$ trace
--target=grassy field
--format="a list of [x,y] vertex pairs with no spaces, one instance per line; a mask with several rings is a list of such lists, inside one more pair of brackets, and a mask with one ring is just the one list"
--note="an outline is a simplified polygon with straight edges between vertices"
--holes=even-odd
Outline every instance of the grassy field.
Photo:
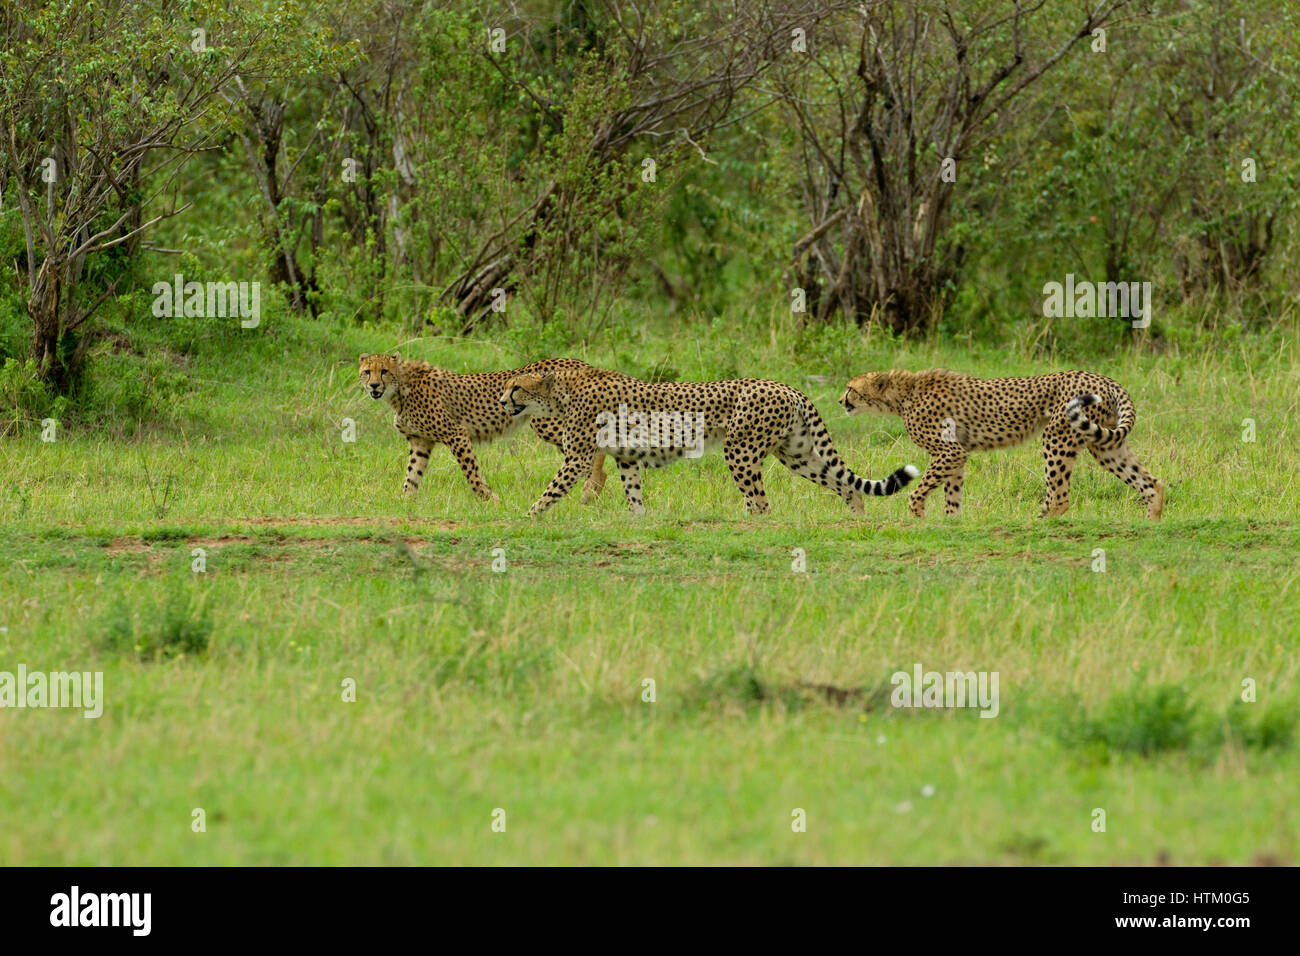
[[[103,670],[105,713],[96,721],[69,710],[0,710],[0,860],[8,864],[899,863],[1294,863],[1300,855],[1300,759],[1295,741],[1300,585],[1295,415],[1300,373],[1293,334],[1212,349],[1171,345],[1086,364],[1126,384],[1139,410],[1131,445],[1168,488],[1164,522],[1147,523],[1137,496],[1088,460],[1077,469],[1070,513],[1040,523],[1041,461],[1036,445],[972,459],[962,519],[946,519],[936,496],[923,523],[907,515],[905,496],[868,500],[864,517],[770,459],[765,473],[773,514],[750,519],[719,455],[646,474],[646,517],[628,515],[615,476],[588,508],[573,494],[540,520],[522,516],[560,464],[557,451],[525,434],[478,451],[500,506],[473,498],[447,450],[437,449],[417,499],[399,497],[407,453],[386,405],[373,404],[356,385],[355,354],[398,345],[394,331],[328,328],[276,319],[237,348],[201,335],[182,356],[137,340],[132,349],[163,356],[190,384],[149,404],[148,421],[65,427],[51,444],[30,427],[0,446],[0,670]],[[924,458],[893,419],[845,416],[835,401],[849,375],[875,368],[949,366],[992,376],[1085,365],[1076,356],[858,338],[850,332],[796,348],[779,328],[752,351],[724,338],[702,342],[665,328],[563,353],[638,374],[666,365],[681,379],[737,374],[780,378],[812,395],[847,461],[870,478]],[[1000,711],[894,709],[890,675],[924,669],[998,672]],[[463,371],[509,367],[561,349],[432,340],[401,341],[403,353]],[[343,419],[355,420],[356,442],[343,442]],[[194,808],[205,811],[206,832],[192,831]],[[1257,701],[1240,702],[1248,678]]]

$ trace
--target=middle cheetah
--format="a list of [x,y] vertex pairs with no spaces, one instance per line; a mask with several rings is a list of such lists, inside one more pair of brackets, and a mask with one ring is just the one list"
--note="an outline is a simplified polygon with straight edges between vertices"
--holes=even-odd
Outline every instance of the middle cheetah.
[[[568,492],[577,477],[587,472],[593,457],[603,452],[617,460],[629,508],[635,515],[644,513],[638,466],[656,467],[684,457],[693,457],[721,443],[729,470],[751,513],[763,514],[769,511],[761,474],[763,461],[770,453],[797,474],[837,492],[855,513],[863,510],[861,495],[889,495],[899,491],[919,473],[910,465],[895,471],[884,480],[872,481],[856,476],[837,454],[821,418],[809,398],[792,387],[773,381],[749,379],[705,382],[648,383],[617,373],[592,368],[563,378],[553,374],[535,372],[512,377],[501,394],[501,405],[514,416],[537,415],[563,421],[565,464],[528,514],[542,514]],[[691,441],[628,440],[611,425],[617,415],[646,423],[674,419],[679,426],[686,419],[694,436]]]

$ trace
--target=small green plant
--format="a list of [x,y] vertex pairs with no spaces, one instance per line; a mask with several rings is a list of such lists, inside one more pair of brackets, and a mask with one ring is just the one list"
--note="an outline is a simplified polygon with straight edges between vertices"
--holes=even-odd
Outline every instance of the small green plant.
[[142,459],[145,481],[155,516],[160,520],[166,517],[170,505],[172,501],[175,484],[175,476],[171,474],[166,475],[164,480],[155,481],[149,470],[147,457],[142,454]]
[[1134,687],[1127,692],[1110,697],[1097,716],[1086,725],[1086,734],[1094,741],[1103,742],[1110,749],[1147,756],[1162,751],[1186,748],[1192,742],[1197,714],[1196,709],[1183,686],[1165,684],[1152,687]]
[[795,341],[795,356],[810,370],[836,378],[847,378],[854,374],[864,350],[862,333],[853,323],[834,321],[808,325]]
[[104,649],[115,654],[132,651],[134,647],[134,627],[132,607],[124,595],[119,594],[105,615],[101,623],[102,633],[101,644]]
[[1236,701],[1225,713],[1222,728],[1224,738],[1232,740],[1247,748],[1261,750],[1286,748],[1292,742],[1297,718],[1294,708],[1284,704],[1267,706]]
[[201,655],[207,651],[214,628],[211,609],[204,597],[196,597],[192,586],[177,580],[172,583],[158,602],[145,606],[137,614],[124,596],[119,596],[103,619],[101,645],[109,653],[135,653],[141,660],[156,661]]

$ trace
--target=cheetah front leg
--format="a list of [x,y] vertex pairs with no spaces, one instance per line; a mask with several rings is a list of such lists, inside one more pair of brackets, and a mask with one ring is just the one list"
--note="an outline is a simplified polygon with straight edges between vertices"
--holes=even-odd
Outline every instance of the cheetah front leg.
[[1059,516],[1068,511],[1071,472],[1077,456],[1080,440],[1078,435],[1065,421],[1049,426],[1044,434],[1043,441],[1044,470],[1046,490],[1040,518]]
[[[941,485],[945,486],[946,493],[945,514],[957,514],[960,506],[960,492],[961,484],[964,479],[964,467],[967,456],[965,450],[951,444],[938,450],[930,450],[931,460],[927,469],[918,481],[916,487],[909,496],[909,510],[916,518],[923,518],[925,513],[925,502],[928,495]],[[947,492],[950,481],[955,481],[957,490],[954,508],[954,498]]]
[[[606,476],[603,467],[605,457],[604,453],[596,453],[591,473],[586,479],[583,486],[581,501],[584,505],[594,502],[598,497],[606,480]],[[529,423],[537,435],[545,441],[554,445],[563,452],[563,439],[564,431],[562,419],[532,418]]]
[[492,491],[481,476],[473,450],[472,445],[467,436],[462,433],[452,437],[447,443],[458,462],[472,491],[479,497],[497,503],[501,502],[499,496]]
[[580,454],[571,456],[567,454],[563,465],[542,495],[533,505],[528,512],[529,517],[537,516],[548,510],[570,490],[580,476],[590,475],[593,465],[594,453],[585,452]]
[[403,495],[413,495],[418,491],[424,471],[427,467],[429,458],[433,443],[429,440],[416,436],[407,436],[410,450],[406,475],[403,487]]

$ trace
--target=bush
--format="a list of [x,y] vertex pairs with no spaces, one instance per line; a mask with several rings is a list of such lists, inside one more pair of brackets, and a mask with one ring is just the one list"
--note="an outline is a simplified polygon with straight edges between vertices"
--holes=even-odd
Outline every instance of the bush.
[[1111,751],[1132,752],[1146,756],[1162,751],[1185,748],[1192,742],[1197,711],[1182,687],[1175,685],[1160,685],[1151,688],[1137,687],[1110,698],[1095,718],[1082,720],[1079,730],[1085,743],[1100,743]]
[[137,614],[125,597],[119,597],[103,620],[102,648],[112,654],[135,653],[141,660],[156,661],[205,654],[214,628],[210,606],[203,597],[196,597],[193,587],[177,579],[172,583],[160,601],[145,605]]
[[62,421],[68,410],[68,400],[65,396],[57,395],[37,376],[36,362],[30,358],[23,362],[11,357],[5,359],[0,371],[0,437],[4,437],[27,428],[37,428],[42,420],[50,418]]
[[1165,684],[1148,687],[1137,684],[1111,697],[1090,717],[1077,701],[1068,707],[1057,721],[1058,736],[1069,745],[1091,750],[1100,758],[1126,753],[1146,757],[1166,752],[1183,751],[1207,758],[1230,742],[1254,750],[1278,749],[1290,745],[1296,718],[1291,709],[1284,706],[1264,708],[1237,702],[1219,718],[1198,707],[1180,684]]
[[191,390],[191,382],[185,371],[164,357],[144,357],[122,352],[98,355],[90,369],[90,401],[86,412],[102,422],[116,424],[127,430],[133,429],[137,421],[172,420],[183,399]]

